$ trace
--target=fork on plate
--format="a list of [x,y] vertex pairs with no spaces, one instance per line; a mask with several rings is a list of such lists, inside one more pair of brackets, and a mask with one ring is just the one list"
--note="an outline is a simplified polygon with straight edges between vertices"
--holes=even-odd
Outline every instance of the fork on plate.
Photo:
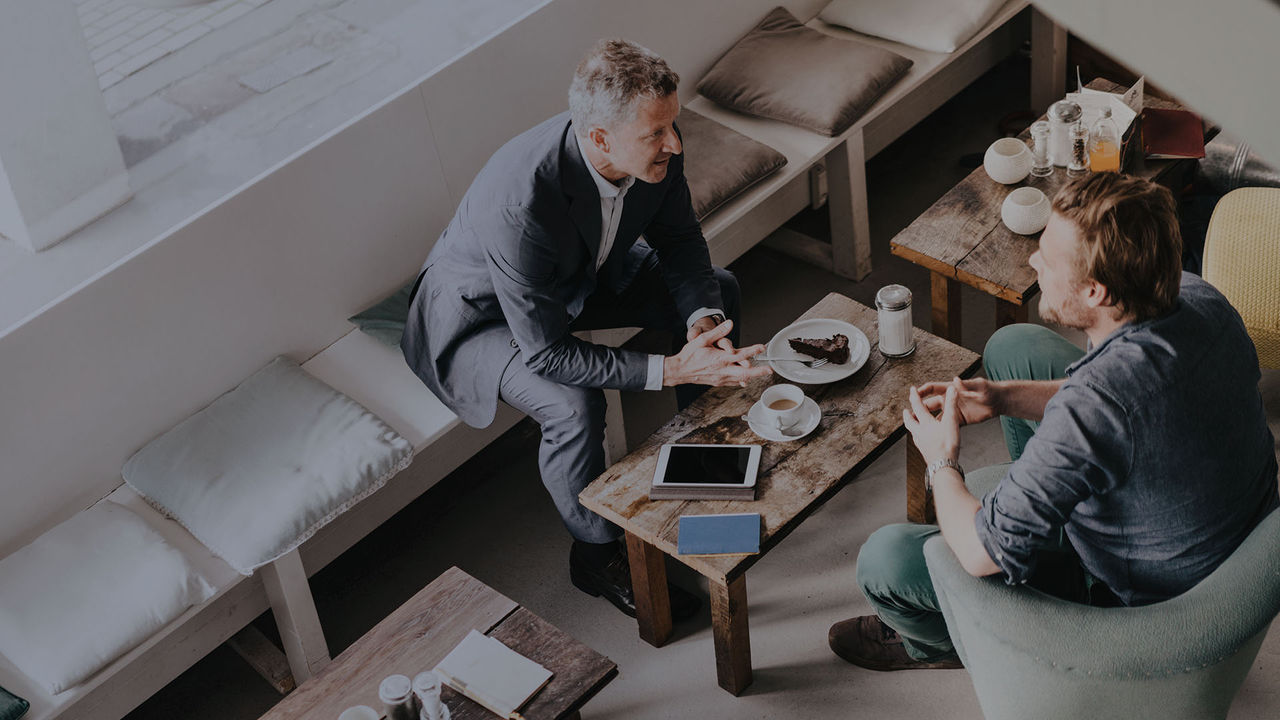
[[822,358],[810,360],[805,360],[797,358],[758,355],[751,358],[752,361],[782,361],[799,363],[809,368],[813,369],[825,366],[829,362],[827,358]]

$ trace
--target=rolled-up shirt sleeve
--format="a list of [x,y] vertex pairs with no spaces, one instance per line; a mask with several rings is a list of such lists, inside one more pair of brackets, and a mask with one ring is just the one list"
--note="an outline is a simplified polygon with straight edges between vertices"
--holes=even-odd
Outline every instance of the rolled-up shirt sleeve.
[[1060,529],[1067,523],[1077,505],[1094,495],[1105,493],[1128,474],[1133,454],[1133,439],[1128,416],[1114,399],[1091,386],[1066,382],[1046,407],[1044,418],[1022,454],[996,488],[984,496],[974,521],[979,539],[1009,584],[1023,584],[1035,571],[1038,551],[1056,545]]

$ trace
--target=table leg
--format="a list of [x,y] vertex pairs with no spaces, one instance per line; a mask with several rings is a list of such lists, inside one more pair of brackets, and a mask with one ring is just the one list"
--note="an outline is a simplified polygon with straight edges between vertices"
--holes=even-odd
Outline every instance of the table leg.
[[909,433],[905,439],[906,445],[907,521],[914,523],[936,523],[935,511],[924,488],[924,478],[926,463]]
[[996,322],[997,328],[1016,323],[1027,323],[1029,309],[1026,304],[1015,304],[999,298],[996,298]]
[[665,556],[658,548],[627,531],[626,536],[627,549],[637,614],[638,631],[641,639],[656,647],[661,647],[672,635],[672,620],[668,587],[666,577]]
[[960,345],[961,327],[960,283],[935,271],[931,271],[931,295],[932,333]]
[[709,580],[718,685],[735,695],[740,695],[752,681],[752,674],[745,575],[741,575],[727,583]]

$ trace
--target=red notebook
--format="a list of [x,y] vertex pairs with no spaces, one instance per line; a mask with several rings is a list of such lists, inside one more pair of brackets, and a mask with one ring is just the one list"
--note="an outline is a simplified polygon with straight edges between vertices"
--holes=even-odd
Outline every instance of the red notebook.
[[1147,158],[1166,159],[1202,158],[1205,157],[1203,124],[1200,117],[1190,111],[1175,109],[1145,108],[1142,112],[1141,128],[1143,150]]

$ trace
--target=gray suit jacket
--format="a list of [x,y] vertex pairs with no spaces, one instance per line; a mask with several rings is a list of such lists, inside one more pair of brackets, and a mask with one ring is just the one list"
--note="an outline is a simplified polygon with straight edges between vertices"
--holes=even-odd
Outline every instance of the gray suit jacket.
[[[516,356],[536,374],[560,384],[641,391],[647,380],[647,354],[585,343],[570,335],[569,326],[593,291],[602,284],[621,292],[647,254],[655,251],[677,309],[686,317],[701,307],[722,307],[704,238],[693,212],[681,156],[673,156],[664,181],[651,185],[637,180],[627,193],[615,243],[598,275],[595,267],[601,233],[600,197],[575,140],[568,114],[564,112],[517,136],[497,151],[473,181],[448,227],[429,254],[415,288],[401,347],[408,364],[435,394],[468,424],[479,428],[493,422],[503,370]],[[648,244],[636,241],[643,232]]]

